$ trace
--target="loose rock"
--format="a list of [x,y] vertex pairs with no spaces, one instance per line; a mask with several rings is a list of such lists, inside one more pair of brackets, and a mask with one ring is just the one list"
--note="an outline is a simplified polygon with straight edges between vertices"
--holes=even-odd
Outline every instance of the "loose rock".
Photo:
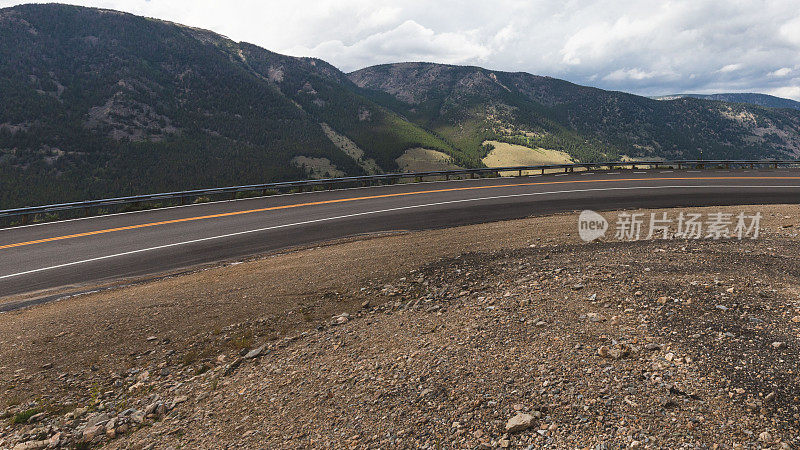
[[505,428],[505,431],[509,433],[514,433],[518,432],[523,431],[529,428],[533,425],[534,417],[531,415],[522,413],[518,413],[507,421]]

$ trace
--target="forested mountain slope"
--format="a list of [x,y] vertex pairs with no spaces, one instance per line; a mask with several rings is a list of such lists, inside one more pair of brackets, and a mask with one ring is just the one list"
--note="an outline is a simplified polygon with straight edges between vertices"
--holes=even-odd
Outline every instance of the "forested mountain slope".
[[788,108],[800,110],[800,102],[793,100],[765,94],[753,93],[720,93],[718,94],[677,94],[665,96],[658,96],[653,98],[659,100],[673,100],[687,97],[736,103],[743,103],[772,108]]
[[409,118],[451,140],[464,151],[479,159],[487,150],[480,145],[488,138],[533,147],[561,150],[583,161],[618,158],[622,155],[650,158],[794,158],[800,155],[800,111],[765,108],[753,105],[707,101],[691,98],[661,101],[635,95],[580,86],[562,80],[523,73],[492,71],[481,68],[424,63],[400,63],[369,67],[349,74],[349,78],[375,100],[404,113]]
[[[396,169],[395,159],[407,148],[421,146],[451,151],[448,145],[416,126],[355,93],[356,87],[337,69],[318,59],[284,57],[248,44],[239,44],[211,32],[117,12],[60,5],[26,5],[0,10],[0,208],[117,195],[304,178],[310,175],[355,174]],[[333,142],[344,136],[362,152],[361,156],[346,153]],[[312,174],[296,157],[321,168]]]

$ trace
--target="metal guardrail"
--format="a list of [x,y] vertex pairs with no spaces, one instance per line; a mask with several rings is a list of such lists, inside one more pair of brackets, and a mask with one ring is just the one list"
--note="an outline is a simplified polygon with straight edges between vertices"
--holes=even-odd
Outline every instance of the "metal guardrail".
[[426,177],[444,177],[448,179],[453,176],[499,176],[503,173],[516,172],[522,177],[524,173],[540,171],[543,175],[548,171],[563,169],[565,173],[573,172],[577,168],[591,170],[636,168],[704,168],[759,167],[800,166],[800,160],[654,160],[650,161],[628,161],[560,164],[447,170],[421,172],[395,173],[337,178],[280,182],[206,189],[201,189],[83,201],[39,206],[0,210],[0,219],[20,217],[20,223],[25,224],[29,222],[31,217],[40,214],[48,214],[69,211],[82,210],[84,216],[90,215],[92,208],[98,208],[125,205],[135,205],[140,206],[144,203],[179,199],[181,204],[188,204],[200,197],[217,195],[232,194],[234,199],[238,193],[261,191],[261,195],[267,195],[271,191],[293,190],[302,191],[306,188],[318,188],[333,189],[337,186],[346,185],[358,185],[367,186],[374,182],[393,184],[405,179],[420,181]]

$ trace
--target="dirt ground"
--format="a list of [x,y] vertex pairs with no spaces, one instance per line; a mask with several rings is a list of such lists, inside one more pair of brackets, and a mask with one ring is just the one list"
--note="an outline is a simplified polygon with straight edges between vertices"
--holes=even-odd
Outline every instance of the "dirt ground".
[[699,212],[762,212],[762,235],[755,241],[683,241],[619,242],[609,239],[586,244],[577,237],[577,214],[573,214],[351,240],[202,270],[85,295],[0,315],[0,449],[104,445],[114,448],[236,448],[586,448],[644,447],[800,448],[798,356],[800,333],[800,208],[792,205],[690,209]]

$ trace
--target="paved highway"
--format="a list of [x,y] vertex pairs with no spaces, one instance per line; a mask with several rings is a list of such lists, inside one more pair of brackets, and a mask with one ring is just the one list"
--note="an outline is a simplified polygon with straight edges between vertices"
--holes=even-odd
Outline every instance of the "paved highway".
[[[79,286],[128,277],[142,276],[365,233],[396,230],[412,230],[452,226],[585,209],[606,210],[622,208],[784,203],[796,203],[800,197],[800,170],[779,169],[773,170],[698,171],[626,171],[434,182],[274,196],[244,200],[210,203],[34,225],[0,230],[0,297],[68,286]],[[326,265],[340,262],[320,261]]]

